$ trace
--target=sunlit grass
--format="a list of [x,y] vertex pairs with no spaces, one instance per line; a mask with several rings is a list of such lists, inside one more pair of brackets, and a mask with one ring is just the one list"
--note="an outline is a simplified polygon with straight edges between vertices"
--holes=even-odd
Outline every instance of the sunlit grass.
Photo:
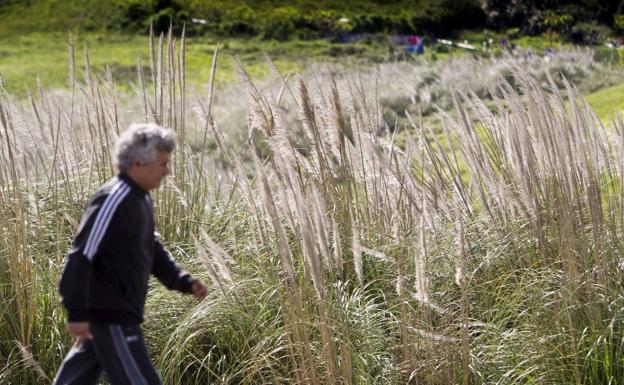
[[[244,61],[250,74],[258,79],[266,78],[269,72],[265,63],[265,55],[272,57],[276,65],[285,73],[302,72],[317,62],[340,63],[347,65],[364,64],[384,60],[388,57],[387,48],[378,43],[338,44],[323,40],[278,42],[263,40],[257,37],[243,38],[220,38],[213,36],[197,36],[186,39],[186,74],[189,84],[196,87],[201,87],[209,82],[212,53],[219,43],[223,57],[234,56]],[[69,33],[51,32],[47,33],[30,33],[0,36],[0,74],[8,91],[22,97],[30,90],[36,89],[37,80],[48,89],[68,87],[68,47]],[[149,59],[149,51],[145,44],[145,36],[134,34],[82,32],[70,34],[80,64],[84,50],[88,48],[92,69],[102,73],[106,65],[110,67],[119,85],[128,91],[128,81],[136,83],[138,79],[136,67],[138,56],[145,65]],[[217,85],[237,82],[230,61],[222,60],[217,67],[221,75],[216,81]]]
[[[238,76],[239,88],[213,88],[227,96],[212,95],[212,82],[191,97],[179,61],[166,58],[182,46],[180,41],[164,41],[164,50],[143,61],[145,74],[131,94],[115,89],[106,78],[91,80],[92,67],[85,65],[86,77],[76,74],[75,92],[36,93],[26,104],[0,93],[0,222],[8,236],[0,240],[0,354],[2,383],[36,384],[51,376],[71,343],[61,328],[65,319],[56,294],[60,267],[87,198],[99,183],[111,177],[110,146],[124,122],[148,120],[173,127],[182,141],[174,156],[173,174],[154,197],[157,226],[177,260],[211,285],[210,295],[201,305],[151,284],[145,327],[151,352],[166,381],[175,383],[272,384],[459,384],[566,383],[596,385],[617,382],[622,376],[622,303],[623,197],[612,184],[622,181],[622,137],[606,131],[583,106],[575,90],[559,91],[555,72],[562,67],[580,79],[599,72],[588,52],[565,52],[559,62],[521,61],[524,67],[511,73],[515,59],[427,64],[439,71],[423,72],[422,62],[399,63],[366,70],[317,71],[288,79],[279,64],[266,62],[268,79],[257,81],[237,59],[228,62]],[[381,96],[391,103],[393,93],[402,92],[395,109],[418,111],[445,103],[453,112],[438,111],[438,126],[414,113],[401,128],[402,142],[385,119]],[[206,61],[209,79],[223,69],[219,54]],[[488,69],[488,77],[468,78],[471,68]]]
[[586,94],[586,99],[589,104],[596,113],[603,121],[608,122],[616,118],[617,114],[621,114],[624,113],[624,84],[620,84],[600,90],[587,95]]

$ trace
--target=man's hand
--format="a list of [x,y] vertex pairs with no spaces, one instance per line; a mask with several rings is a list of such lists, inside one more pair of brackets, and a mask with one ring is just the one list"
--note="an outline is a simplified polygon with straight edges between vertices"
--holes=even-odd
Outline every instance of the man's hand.
[[198,299],[198,300],[202,300],[206,297],[208,293],[208,289],[206,285],[202,282],[200,280],[196,280],[192,285],[192,295]]
[[89,322],[67,322],[66,328],[69,333],[76,338],[75,346],[80,346],[84,342],[93,338],[92,333],[91,335],[90,329]]

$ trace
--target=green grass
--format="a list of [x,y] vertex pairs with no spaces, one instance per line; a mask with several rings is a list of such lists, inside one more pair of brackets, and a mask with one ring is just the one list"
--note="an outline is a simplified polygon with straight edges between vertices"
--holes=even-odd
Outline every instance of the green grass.
[[[403,47],[394,45],[382,36],[374,37],[358,43],[341,44],[322,39],[281,41],[265,40],[258,37],[242,38],[226,38],[209,35],[186,38],[186,65],[187,82],[193,85],[202,85],[209,81],[212,56],[216,45],[220,43],[220,59],[217,69],[220,75],[216,83],[229,83],[237,80],[229,60],[222,60],[230,56],[238,56],[245,65],[248,72],[256,79],[261,79],[268,75],[268,68],[265,64],[265,54],[269,56],[283,73],[300,72],[319,62],[338,63],[348,66],[359,67],[392,60],[404,60]],[[35,88],[38,79],[45,88],[62,88],[67,86],[69,77],[68,65],[69,61],[68,32],[33,32],[21,34],[16,33],[0,34],[0,74],[7,90],[18,97],[24,97],[27,91]],[[126,86],[127,80],[137,82],[137,54],[146,68],[149,64],[149,54],[146,35],[114,32],[73,32],[72,37],[75,49],[77,72],[84,68],[84,50],[88,49],[92,67],[99,73],[103,73],[105,65],[109,65],[119,85]],[[431,44],[423,57],[435,60],[445,60],[452,56],[473,54],[459,49],[451,49],[442,53]],[[531,47],[539,51],[548,44],[544,37],[524,37],[515,41],[522,47]],[[459,40],[467,39],[471,43],[477,44],[487,36],[493,37],[496,42],[500,36],[496,34],[471,31],[463,31]],[[553,46],[562,47],[563,43],[557,42]]]
[[[37,80],[46,88],[54,88],[65,87],[69,80],[69,61],[68,34],[58,33],[45,34],[41,32],[0,38],[0,70],[7,90],[22,95],[28,90],[33,90]],[[73,37],[76,57],[76,70],[81,71],[85,47],[89,50],[90,61],[94,68],[101,70],[108,64],[115,74],[123,74],[126,78],[136,79],[136,71],[135,66],[137,53],[141,55],[144,60],[148,58],[148,50],[143,37],[128,35],[78,35]]]
[[616,118],[617,113],[621,113],[624,112],[624,84],[620,84],[612,87],[605,88],[587,95],[586,96],[586,100],[592,108],[603,121],[608,122],[611,120]]
[[[9,92],[16,92],[21,95],[27,90],[32,90],[36,84],[37,78],[45,88],[57,88],[67,86],[69,79],[69,59],[68,34],[58,33],[33,33],[0,39],[0,55],[2,59],[0,70],[6,87]],[[105,65],[109,65],[116,76],[136,80],[136,58],[138,53],[144,61],[148,59],[148,51],[145,38],[140,36],[126,35],[102,35],[94,34],[73,36],[75,51],[77,72],[83,68],[85,49],[88,49],[90,60],[93,67],[98,70],[103,70]]]
[[[316,61],[360,64],[387,60],[389,48],[378,42],[346,44],[337,44],[324,40],[278,42],[262,40],[258,38],[240,39],[222,39],[215,37],[191,37],[186,40],[186,51],[187,81],[192,84],[199,85],[209,82],[212,56],[216,45],[220,44],[221,57],[238,56],[245,65],[248,72],[256,78],[263,78],[269,73],[265,61],[265,54],[269,56],[283,73],[302,71]],[[62,88],[67,86],[69,77],[69,61],[68,34],[57,32],[47,33],[32,33],[0,37],[0,73],[8,92],[24,97],[27,90],[34,90],[38,79],[45,88]],[[134,34],[106,33],[91,33],[72,34],[75,51],[77,72],[84,68],[84,50],[88,49],[91,65],[98,73],[102,73],[106,65],[110,66],[119,84],[126,84],[126,80],[137,81],[137,54],[146,68],[149,64],[148,36]],[[218,64],[219,83],[227,83],[237,80],[228,60],[220,60]]]

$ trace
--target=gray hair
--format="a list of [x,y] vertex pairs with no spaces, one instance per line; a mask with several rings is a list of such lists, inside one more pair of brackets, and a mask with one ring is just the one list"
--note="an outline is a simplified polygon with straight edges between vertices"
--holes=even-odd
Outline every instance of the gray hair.
[[148,164],[155,161],[158,151],[162,151],[170,153],[174,150],[176,142],[175,136],[175,132],[169,128],[165,128],[153,123],[148,124],[131,124],[128,129],[120,135],[115,144],[114,155],[114,164],[119,171],[126,171],[131,165],[134,160],[138,160],[142,164]]

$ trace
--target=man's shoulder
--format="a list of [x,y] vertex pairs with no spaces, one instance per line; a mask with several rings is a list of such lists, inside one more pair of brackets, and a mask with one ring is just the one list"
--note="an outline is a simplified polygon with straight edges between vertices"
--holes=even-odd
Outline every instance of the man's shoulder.
[[97,204],[101,204],[108,199],[109,200],[120,201],[126,199],[133,194],[129,194],[131,188],[126,181],[116,176],[115,176],[100,186],[96,192],[92,196],[89,202],[89,205]]

